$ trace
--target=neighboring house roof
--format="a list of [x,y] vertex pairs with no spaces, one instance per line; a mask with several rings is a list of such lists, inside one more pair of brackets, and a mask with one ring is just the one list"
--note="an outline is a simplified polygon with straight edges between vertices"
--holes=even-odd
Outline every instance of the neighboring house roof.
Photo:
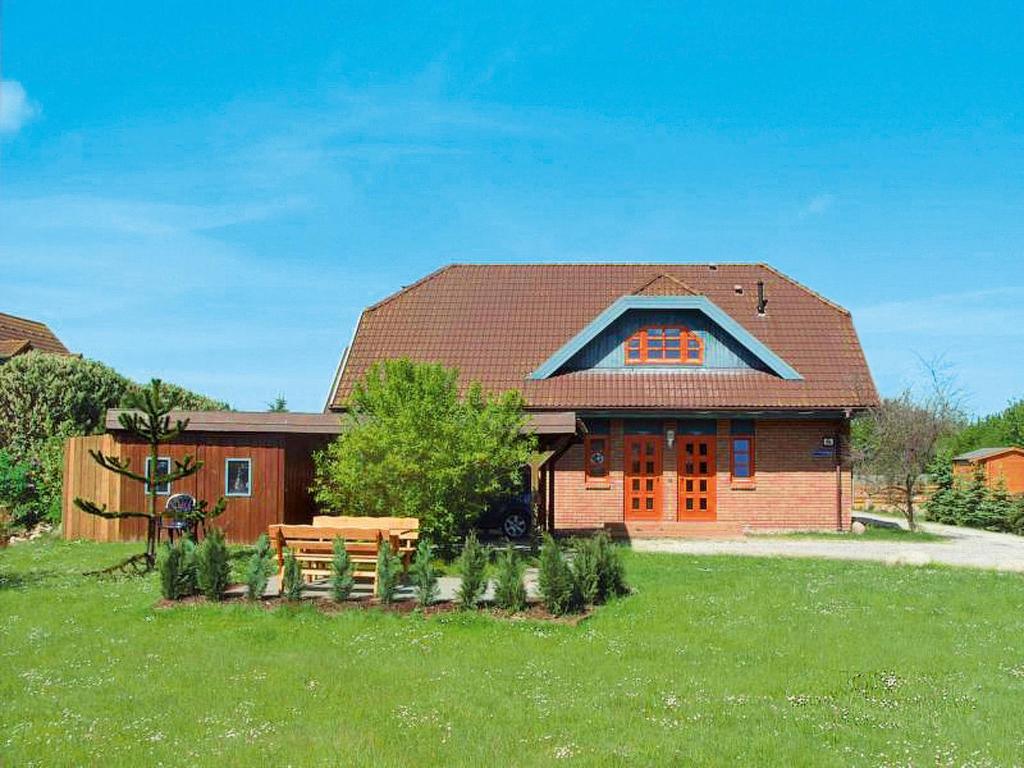
[[[228,433],[318,434],[335,435],[343,432],[343,424],[338,415],[333,413],[250,412],[225,411],[174,411],[169,415],[172,422],[188,419],[187,432]],[[524,430],[540,434],[573,434],[576,430],[576,415],[572,412],[552,412],[529,415]],[[121,409],[107,409],[105,427],[108,432],[125,431],[119,420],[120,415],[128,411]]]
[[[783,409],[804,410],[869,407],[879,400],[849,312],[764,264],[683,265],[621,264],[531,264],[527,265],[451,265],[432,274],[367,309],[362,315],[329,406],[342,409],[356,381],[379,359],[405,357],[458,367],[464,382],[476,379],[490,390],[519,389],[532,409]],[[689,302],[700,298],[720,309],[743,334],[798,375],[788,379],[770,364],[767,370],[607,371],[542,369],[543,377],[530,378],[624,296],[632,302],[645,297],[688,297]],[[769,307],[764,315],[757,314],[756,284],[763,280]]]
[[8,358],[32,349],[55,354],[69,354],[69,351],[45,324],[0,312],[0,358]]
[[988,459],[1009,453],[1015,453],[1020,455],[1024,455],[1024,448],[1013,446],[997,447],[983,448],[964,453],[954,457],[952,461],[959,462],[974,462]]

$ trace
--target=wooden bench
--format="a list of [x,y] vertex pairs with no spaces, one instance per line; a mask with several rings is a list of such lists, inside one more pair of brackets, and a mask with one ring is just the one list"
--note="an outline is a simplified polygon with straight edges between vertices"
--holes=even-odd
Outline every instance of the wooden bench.
[[375,595],[377,590],[377,562],[379,545],[386,535],[393,550],[398,552],[398,539],[379,527],[357,527],[294,525],[270,525],[269,536],[275,547],[279,566],[279,578],[283,580],[285,549],[291,551],[298,561],[303,581],[307,583],[330,577],[333,554],[333,543],[335,538],[342,538],[352,566],[353,579],[369,583]]
[[324,527],[387,530],[392,537],[396,537],[398,542],[397,551],[402,558],[403,566],[407,568],[416,549],[419,537],[419,519],[411,517],[332,516],[325,515],[313,516],[313,527],[319,528]]

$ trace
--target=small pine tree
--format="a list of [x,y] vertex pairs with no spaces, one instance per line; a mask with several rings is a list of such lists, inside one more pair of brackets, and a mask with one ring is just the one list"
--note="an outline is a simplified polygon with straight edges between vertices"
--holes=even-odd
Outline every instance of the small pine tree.
[[598,584],[598,599],[601,603],[611,597],[627,594],[629,589],[626,583],[624,569],[619,548],[612,541],[607,532],[603,531],[594,536],[595,548],[597,556]]
[[959,505],[960,509],[961,525],[980,528],[984,528],[987,522],[986,515],[990,512],[986,503],[989,493],[984,468],[979,464],[972,474],[970,479],[962,488]]
[[926,518],[932,521],[945,524],[956,524],[957,498],[956,486],[950,457],[944,454],[936,457],[929,470],[929,474],[935,484],[935,490],[923,506]]
[[222,529],[212,527],[196,550],[197,580],[200,591],[210,600],[218,601],[222,599],[229,583],[230,573],[230,558]]
[[555,615],[562,615],[576,608],[578,600],[573,575],[557,543],[550,535],[546,533],[540,552],[538,587],[543,603],[549,612]]
[[378,551],[377,568],[377,595],[381,603],[386,605],[392,603],[401,574],[401,560],[398,555],[393,552],[388,541],[381,541]]
[[179,592],[181,568],[182,551],[180,547],[165,544],[161,549],[158,556],[157,564],[160,580],[161,595],[165,600],[178,600],[181,596]]
[[475,607],[486,586],[485,575],[487,560],[487,554],[479,542],[475,533],[471,530],[466,536],[462,552],[459,559],[461,575],[461,583],[456,595],[456,601],[459,607],[464,610],[469,610]]
[[254,601],[261,599],[266,589],[271,569],[271,551],[269,539],[264,532],[257,540],[253,554],[250,558],[246,572],[247,596],[249,600]]
[[1013,513],[1013,501],[1007,489],[1004,479],[1000,477],[994,488],[990,488],[982,504],[980,516],[986,529],[996,531],[1009,531],[1011,518]]
[[419,541],[416,552],[410,571],[418,605],[422,608],[432,604],[437,598],[439,592],[436,572],[433,565],[434,552],[433,547],[428,540],[424,538]]
[[527,602],[526,590],[523,581],[523,564],[514,550],[510,548],[504,552],[498,557],[495,590],[495,604],[502,609],[515,612],[525,609]]
[[184,536],[178,540],[177,545],[181,550],[181,558],[178,591],[180,597],[188,597],[199,593],[198,580],[197,545],[190,537]]
[[1008,528],[1011,533],[1024,536],[1024,494],[1019,494],[1014,497],[1008,521]]
[[596,539],[579,539],[574,542],[573,555],[571,566],[576,590],[583,603],[587,605],[592,605],[598,602],[600,595],[600,579],[599,568],[600,556]]
[[300,601],[304,584],[300,565],[293,552],[288,549],[284,558],[281,590],[284,598],[291,601]]
[[349,598],[354,585],[354,580],[352,570],[352,564],[343,539],[336,537],[333,541],[333,555],[331,563],[331,571],[330,584],[332,599],[339,603]]

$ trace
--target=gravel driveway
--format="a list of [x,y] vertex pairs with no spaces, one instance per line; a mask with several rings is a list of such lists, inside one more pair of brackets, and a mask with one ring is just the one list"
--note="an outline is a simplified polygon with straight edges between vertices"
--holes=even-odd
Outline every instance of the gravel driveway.
[[[932,523],[922,523],[921,528],[948,538],[941,541],[865,541],[851,535],[836,541],[816,539],[787,538],[782,536],[751,536],[737,540],[662,539],[634,540],[631,545],[636,551],[692,554],[799,557],[878,561],[890,564],[925,565],[931,563],[977,568],[1024,572],[1024,537]],[[858,517],[868,517],[861,513],[856,513]]]

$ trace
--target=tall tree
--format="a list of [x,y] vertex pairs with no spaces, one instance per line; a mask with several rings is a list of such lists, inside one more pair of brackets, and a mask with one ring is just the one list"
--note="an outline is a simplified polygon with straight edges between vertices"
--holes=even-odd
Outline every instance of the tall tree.
[[517,486],[521,467],[531,460],[537,441],[521,431],[524,420],[521,395],[513,391],[497,395],[486,395],[478,383],[470,383],[460,397],[457,371],[434,364],[418,363],[407,360],[387,360],[373,366],[352,393],[345,431],[324,451],[317,455],[317,474],[313,489],[320,506],[346,514],[377,516],[405,516],[421,518],[421,529],[444,556],[456,552],[458,542],[492,498]]
[[[174,460],[174,467],[165,472],[159,471],[160,446],[176,439],[187,429],[188,420],[176,420],[172,426],[170,413],[179,407],[182,397],[179,391],[169,389],[158,379],[153,379],[148,386],[131,394],[127,403],[130,410],[120,414],[119,420],[123,428],[131,435],[147,443],[149,447],[149,471],[132,469],[130,459],[107,455],[95,450],[88,451],[92,458],[102,467],[116,474],[143,484],[146,491],[146,511],[111,511],[85,499],[75,497],[74,504],[84,512],[108,519],[142,518],[147,521],[147,540],[145,552],[132,557],[115,567],[135,566],[136,570],[149,571],[155,566],[158,527],[164,510],[158,509],[157,492],[159,487],[196,474],[204,464],[188,454],[181,460]],[[187,514],[191,521],[213,518],[222,513],[226,506],[226,501],[222,496],[211,510],[204,500],[197,501],[196,508]]]
[[951,379],[933,365],[928,367],[931,383],[930,393],[923,397],[916,397],[909,388],[896,397],[886,399],[869,414],[858,430],[856,441],[858,460],[865,472],[886,484],[900,489],[902,500],[901,509],[912,531],[917,528],[915,498],[920,489],[922,479],[932,464],[941,441],[954,433],[963,420],[958,403],[959,396]]

